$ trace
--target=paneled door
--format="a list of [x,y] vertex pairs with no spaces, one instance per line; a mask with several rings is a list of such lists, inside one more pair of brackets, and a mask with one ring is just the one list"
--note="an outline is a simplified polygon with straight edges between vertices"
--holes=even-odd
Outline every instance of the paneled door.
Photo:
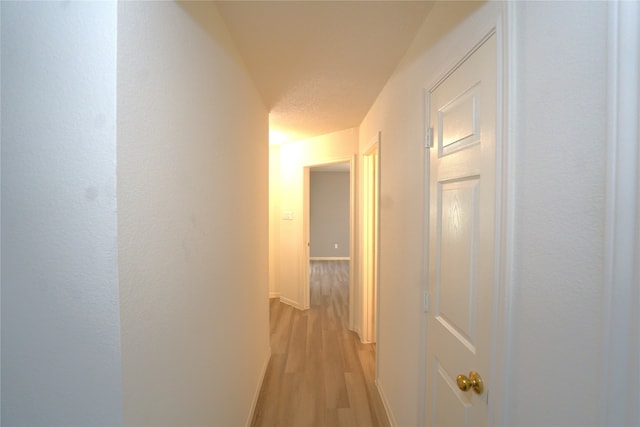
[[496,175],[496,37],[494,33],[484,41],[428,93],[431,148],[429,154],[429,290],[430,304],[427,323],[427,346],[426,425],[431,426],[486,426],[488,422],[488,397],[492,386],[488,383],[490,367],[493,307],[492,299],[495,279]]

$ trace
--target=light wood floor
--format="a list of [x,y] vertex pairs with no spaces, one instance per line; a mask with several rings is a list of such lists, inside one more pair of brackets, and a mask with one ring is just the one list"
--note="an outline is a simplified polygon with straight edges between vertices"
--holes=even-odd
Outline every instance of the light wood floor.
[[311,261],[310,310],[300,311],[275,299],[270,300],[271,356],[254,415],[252,426],[278,426],[282,427],[315,426],[388,426],[388,420],[374,382],[375,344],[361,344],[356,334],[347,329],[349,265],[347,261]]

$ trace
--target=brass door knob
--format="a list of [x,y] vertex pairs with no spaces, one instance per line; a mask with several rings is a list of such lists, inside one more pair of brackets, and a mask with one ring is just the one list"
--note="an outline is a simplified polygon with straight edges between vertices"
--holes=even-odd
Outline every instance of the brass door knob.
[[483,390],[483,383],[482,379],[478,373],[474,371],[471,371],[468,377],[464,375],[458,375],[456,381],[459,389],[465,392],[472,388],[474,392],[478,394],[482,394]]

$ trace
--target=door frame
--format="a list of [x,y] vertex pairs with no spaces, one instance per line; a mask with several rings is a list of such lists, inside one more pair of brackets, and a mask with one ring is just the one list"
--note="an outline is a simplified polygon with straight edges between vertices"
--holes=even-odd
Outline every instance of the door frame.
[[361,255],[360,260],[361,282],[360,290],[362,297],[361,304],[362,308],[360,338],[363,343],[372,343],[377,341],[379,302],[378,304],[379,287],[380,243],[379,245],[380,228],[380,151],[381,135],[379,131],[364,151],[361,159],[362,163],[362,198]]
[[600,411],[600,425],[636,425],[640,419],[640,409],[632,404],[640,399],[637,383],[638,376],[637,361],[640,356],[640,331],[626,325],[637,325],[640,320],[637,307],[640,302],[640,291],[637,284],[640,279],[640,269],[637,264],[640,254],[640,221],[637,216],[640,211],[640,152],[638,145],[640,134],[637,123],[640,106],[637,95],[640,84],[638,73],[640,69],[640,25],[637,19],[640,15],[640,5],[635,2],[613,2],[608,5],[608,101],[605,242],[605,276],[603,292],[603,351],[601,381],[603,388]]
[[354,279],[356,256],[355,237],[354,233],[355,227],[355,198],[356,194],[355,189],[355,155],[332,158],[321,162],[303,165],[303,210],[301,251],[305,255],[301,257],[303,265],[299,266],[302,273],[300,280],[302,288],[301,292],[303,309],[308,309],[310,306],[310,286],[309,273],[310,251],[310,172],[313,167],[330,165],[340,163],[349,163],[350,198],[349,205],[349,259],[349,318],[348,323],[349,329],[354,330],[354,292],[355,294]]

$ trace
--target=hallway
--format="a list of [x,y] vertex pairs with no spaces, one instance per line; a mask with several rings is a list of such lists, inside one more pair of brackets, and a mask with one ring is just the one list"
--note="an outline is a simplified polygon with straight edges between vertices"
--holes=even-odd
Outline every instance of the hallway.
[[375,362],[375,344],[362,344],[355,333],[347,329],[348,317],[349,261],[312,261],[310,267],[310,310],[300,311],[275,299],[270,299],[270,315],[271,359],[266,373],[253,419],[252,426],[300,426],[307,425],[330,426],[388,426],[388,421],[374,382]]
[[[56,1],[0,1],[0,206],[1,376],[0,425],[34,427],[382,425],[407,426],[437,426],[456,418],[478,426],[640,426],[640,42],[640,2],[504,1]],[[342,162],[350,163],[350,292],[347,298],[344,271],[332,279],[314,264],[314,292],[307,286],[308,216],[310,168]],[[367,268],[368,156],[378,151],[378,269]],[[488,42],[496,47],[491,78],[459,79],[457,72]],[[376,345],[362,345],[345,326],[348,300],[350,326],[368,337],[375,300],[380,310]],[[480,364],[438,343],[440,332],[454,333],[462,348],[487,356]],[[457,376],[480,372],[486,393],[459,390]],[[367,273],[376,272],[378,294],[371,294]],[[490,91],[497,105],[485,106]]]

